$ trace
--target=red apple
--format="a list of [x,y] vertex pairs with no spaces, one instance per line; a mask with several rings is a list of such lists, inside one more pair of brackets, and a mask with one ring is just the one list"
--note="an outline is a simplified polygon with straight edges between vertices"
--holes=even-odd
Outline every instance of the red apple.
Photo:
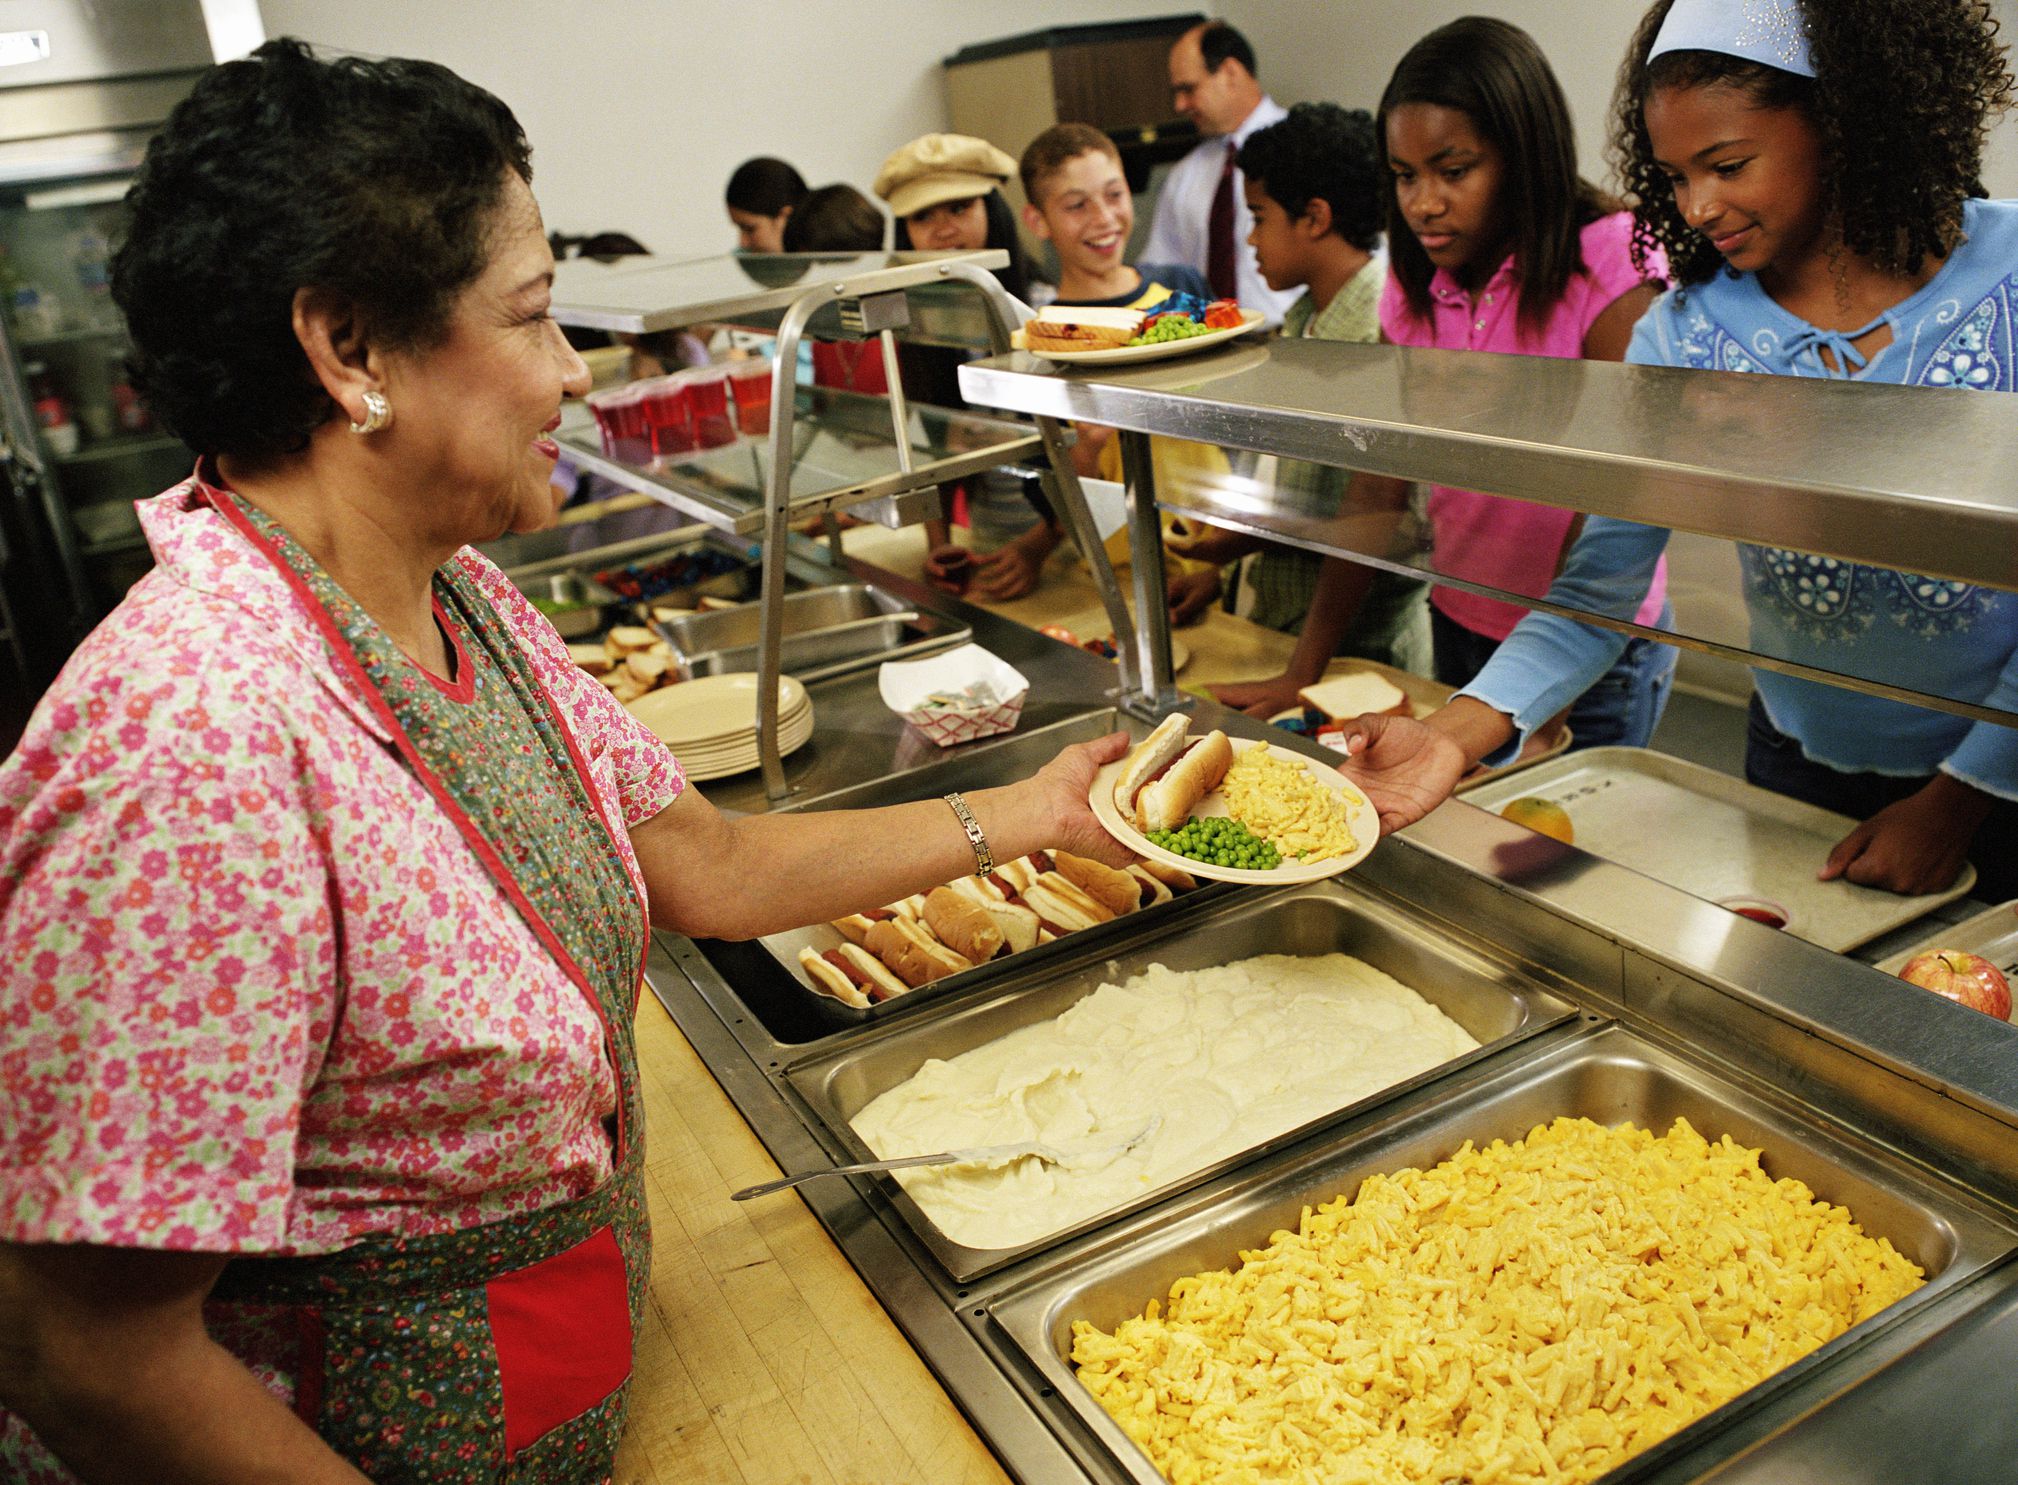
[[1916,985],[2002,1020],[2009,1020],[2013,1004],[2010,988],[2004,976],[1993,963],[1975,954],[1956,950],[1935,950],[1915,956],[1900,970],[1900,977]]

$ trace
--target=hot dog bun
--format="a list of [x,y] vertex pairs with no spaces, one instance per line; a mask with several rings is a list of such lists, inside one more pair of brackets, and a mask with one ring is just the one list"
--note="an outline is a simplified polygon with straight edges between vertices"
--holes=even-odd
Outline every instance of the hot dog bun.
[[1115,916],[1135,911],[1140,904],[1140,884],[1126,873],[1090,859],[1060,851],[1052,853],[1057,871]]
[[937,979],[972,967],[971,962],[941,943],[920,923],[901,917],[877,923],[869,934],[866,947],[908,986],[915,988]]
[[810,948],[800,950],[799,963],[815,987],[847,1004],[861,1008],[905,992],[907,986],[871,954],[855,944],[843,944],[823,955]]
[[833,921],[832,925],[850,942],[859,945],[866,943],[868,932],[875,922],[895,915],[888,909],[873,909],[866,913],[851,914]]
[[1184,749],[1189,727],[1189,720],[1179,712],[1167,717],[1140,743],[1129,753],[1114,783],[1114,804],[1123,818],[1134,819],[1136,815],[1136,801],[1142,790],[1177,759]]
[[1224,732],[1215,730],[1191,745],[1161,777],[1143,789],[1137,799],[1136,827],[1145,832],[1177,829],[1186,821],[1201,800],[1220,784],[1234,760],[1231,745]]
[[1139,865],[1131,865],[1125,874],[1138,886],[1138,908],[1147,908],[1173,899],[1173,894],[1169,886]]
[[1198,885],[1196,878],[1184,869],[1157,861],[1143,860],[1130,870],[1138,869],[1149,873],[1170,888],[1173,893],[1193,891]]
[[1038,943],[1047,941],[1045,934],[1055,937],[1083,930],[1108,920],[1105,910],[1061,876],[1054,873],[1033,884],[1023,898],[1023,902],[1039,919]]
[[973,963],[984,963],[1004,948],[1004,936],[987,910],[951,887],[938,887],[926,895],[925,922],[942,943]]

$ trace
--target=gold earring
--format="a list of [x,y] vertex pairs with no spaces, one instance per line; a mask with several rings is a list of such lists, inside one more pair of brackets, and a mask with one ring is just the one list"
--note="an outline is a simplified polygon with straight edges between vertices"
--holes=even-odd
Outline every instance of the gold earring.
[[380,431],[393,423],[393,414],[389,401],[383,394],[375,390],[368,390],[361,395],[367,412],[364,422],[352,421],[349,426],[354,434],[367,435]]

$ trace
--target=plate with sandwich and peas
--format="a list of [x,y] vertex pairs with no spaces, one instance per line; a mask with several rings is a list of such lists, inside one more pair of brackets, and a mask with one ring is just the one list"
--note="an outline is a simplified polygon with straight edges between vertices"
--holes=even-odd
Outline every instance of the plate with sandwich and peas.
[[1138,363],[1183,355],[1234,339],[1260,326],[1266,317],[1229,299],[1206,301],[1190,294],[1174,294],[1147,310],[1052,305],[1041,311],[1014,334],[1013,346],[1061,363],[1098,365]]
[[1315,881],[1346,871],[1365,859],[1379,839],[1379,813],[1362,792],[1340,772],[1319,761],[1253,739],[1231,738],[1217,730],[1193,737],[1188,717],[1173,713],[1123,759],[1098,771],[1088,801],[1109,833],[1150,861],[1180,866],[1203,878],[1273,886]]

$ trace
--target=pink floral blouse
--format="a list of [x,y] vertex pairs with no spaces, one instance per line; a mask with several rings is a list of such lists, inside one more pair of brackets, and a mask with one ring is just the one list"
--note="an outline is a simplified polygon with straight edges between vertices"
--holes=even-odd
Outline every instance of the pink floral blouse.
[[[185,484],[140,507],[158,565],[76,652],[0,773],[0,1239],[235,1253],[317,1254],[378,1234],[423,1236],[573,1199],[606,1178],[615,1090],[598,1018],[414,777],[271,565]],[[686,783],[672,755],[571,660],[552,628],[482,556],[459,555],[516,634],[587,763],[590,789],[629,826],[653,817]],[[641,897],[645,888],[627,838],[617,844]]]

